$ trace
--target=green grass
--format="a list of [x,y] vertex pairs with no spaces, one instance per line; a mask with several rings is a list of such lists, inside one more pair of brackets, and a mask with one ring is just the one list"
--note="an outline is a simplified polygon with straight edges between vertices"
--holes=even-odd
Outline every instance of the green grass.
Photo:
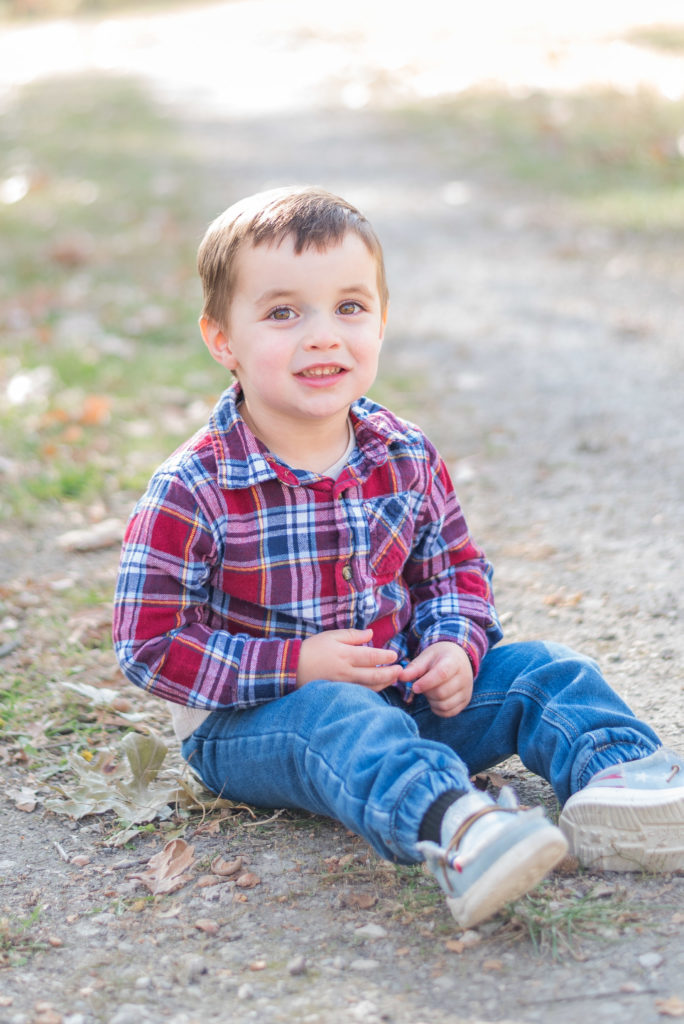
[[163,117],[133,84],[115,79],[73,79],[28,87],[8,111],[0,128],[0,182],[19,181],[25,194],[15,202],[0,203],[0,323],[5,341],[0,356],[0,456],[11,464],[0,497],[3,513],[36,522],[45,504],[109,501],[120,492],[138,492],[152,468],[199,424],[191,410],[193,401],[211,403],[226,384],[204,350],[196,325],[201,294],[194,265],[197,242],[211,214],[201,208],[202,172],[174,124]]
[[632,44],[676,55],[684,53],[684,27],[680,24],[656,24],[636,27],[626,34],[625,39]]
[[678,232],[684,227],[684,101],[669,101],[645,89],[632,95],[596,89],[579,94],[562,96],[538,92],[518,99],[495,91],[470,91],[454,100],[415,110],[412,116],[441,148],[446,166],[452,168],[453,177],[499,176],[517,181],[539,197],[549,196],[567,200],[576,213],[589,221],[624,230]]
[[50,948],[47,944],[38,940],[34,934],[34,928],[40,919],[41,908],[37,907],[23,919],[13,916],[0,918],[0,967],[17,967],[25,964],[32,954]]
[[166,10],[177,5],[187,5],[188,0],[0,0],[0,21],[28,21],[55,18],[80,17],[90,17],[100,15],[135,14],[152,10]]
[[505,915],[516,934],[526,933],[538,954],[549,955],[554,959],[568,955],[581,959],[580,944],[585,941],[600,939],[612,941],[641,916],[629,900],[626,890],[617,889],[613,892],[591,890],[581,896],[567,891],[553,879],[506,909]]
[[397,910],[402,918],[429,914],[444,907],[444,894],[434,880],[425,873],[421,865],[395,865],[396,889],[395,896],[397,903]]

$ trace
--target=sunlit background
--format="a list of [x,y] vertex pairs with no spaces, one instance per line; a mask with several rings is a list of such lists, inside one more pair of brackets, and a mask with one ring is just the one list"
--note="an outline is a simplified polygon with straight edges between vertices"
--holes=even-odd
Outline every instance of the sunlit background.
[[[476,85],[495,83],[517,95],[531,89],[573,90],[599,84],[630,92],[646,84],[673,101],[684,94],[682,50],[668,52],[667,31],[658,40],[657,27],[684,27],[682,4],[671,0],[633,0],[552,4],[539,0],[523,0],[514,4],[493,0],[476,4],[430,0],[404,7],[387,0],[348,0],[343,4],[296,0],[257,0],[162,10],[96,13],[81,10],[79,19],[70,18],[66,0],[59,19],[39,24],[4,25],[0,42],[0,86],[3,91],[56,74],[101,71],[130,74],[143,78],[170,101],[192,105],[193,114],[239,115],[339,106],[353,109],[453,94]],[[17,1],[13,11],[32,13],[31,0]]]
[[[227,3],[133,7],[124,0],[5,0],[0,5],[0,409],[5,435],[0,451],[5,497],[31,519],[35,502],[75,500],[74,519],[83,518],[83,500],[96,517],[122,493],[128,501],[158,456],[204,415],[219,386],[204,352],[187,349],[199,303],[193,256],[206,220],[243,193],[285,181],[315,180],[345,194],[368,210],[386,236],[390,269],[402,286],[393,293],[393,317],[422,338],[456,315],[455,337],[478,329],[490,304],[484,259],[460,262],[448,218],[459,231],[469,222],[473,256],[487,223],[487,189],[499,182],[548,204],[559,201],[598,239],[601,231],[661,231],[660,259],[684,224],[684,12],[680,0],[631,0],[553,4],[539,0],[446,4],[439,0],[403,7],[389,0],[347,0],[342,4],[295,0],[243,0]],[[410,414],[419,383],[401,379],[414,358],[397,344],[383,380]],[[511,238],[530,216],[511,196],[499,215]],[[517,315],[511,303],[520,261],[514,255],[501,318]],[[613,252],[609,271],[617,280],[630,264]],[[654,311],[661,342],[667,344],[668,313]],[[471,283],[453,311],[454,281]],[[107,428],[113,421],[124,436],[117,449]],[[151,381],[168,399],[149,403]]]

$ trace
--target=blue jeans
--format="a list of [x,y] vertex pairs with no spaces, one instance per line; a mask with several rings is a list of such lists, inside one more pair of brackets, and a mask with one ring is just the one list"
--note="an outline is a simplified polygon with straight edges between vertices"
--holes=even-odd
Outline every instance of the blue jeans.
[[422,818],[435,799],[448,790],[471,790],[470,776],[516,753],[527,768],[549,782],[561,804],[603,767],[649,755],[661,745],[653,729],[640,722],[604,680],[596,664],[561,646],[534,642],[493,647],[482,662],[469,706],[456,717],[443,718],[434,714],[421,694],[408,707],[393,687],[378,694],[359,685],[323,680],[315,681],[282,698],[252,708],[213,712],[183,744],[183,755],[211,790],[233,800],[271,808],[297,808],[332,817],[366,839],[382,857],[408,864],[422,859],[415,849]]

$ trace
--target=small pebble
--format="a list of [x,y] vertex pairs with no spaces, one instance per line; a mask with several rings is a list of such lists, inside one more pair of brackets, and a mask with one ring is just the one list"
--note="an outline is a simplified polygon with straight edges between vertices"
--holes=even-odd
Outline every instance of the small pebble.
[[368,1000],[361,1001],[351,1008],[351,1015],[355,1021],[366,1022],[372,1020],[377,1020],[378,1009],[375,1004]]
[[307,963],[304,956],[298,956],[289,961],[287,968],[290,975],[296,976],[305,974],[307,971]]
[[460,940],[466,948],[469,948],[479,944],[482,940],[482,935],[478,932],[474,930],[467,930],[460,936]]
[[357,936],[372,939],[377,939],[387,937],[387,931],[381,926],[373,923],[369,923],[361,927],[356,928],[354,934]]
[[358,971],[374,971],[380,968],[380,964],[378,960],[367,958],[357,958],[350,962],[350,969]]
[[197,982],[207,971],[207,966],[204,958],[198,955],[194,955],[185,957],[177,976],[174,980],[183,984],[191,984]]
[[142,1007],[137,1005],[127,1003],[120,1006],[109,1020],[109,1024],[138,1024],[147,1019]]
[[639,963],[646,969],[651,970],[655,969],[663,963],[663,957],[661,954],[654,952],[639,955],[638,959]]

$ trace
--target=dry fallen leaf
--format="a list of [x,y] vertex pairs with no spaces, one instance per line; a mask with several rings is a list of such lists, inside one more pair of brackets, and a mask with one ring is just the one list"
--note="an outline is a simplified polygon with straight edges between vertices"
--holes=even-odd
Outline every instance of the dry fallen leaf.
[[35,1024],[62,1024],[63,1019],[61,1014],[56,1011],[50,1002],[40,1001],[35,1004],[34,1009],[36,1015],[34,1019]]
[[198,930],[203,932],[203,933],[212,935],[217,933],[219,929],[219,924],[211,919],[200,919],[195,922],[194,927]]
[[[79,644],[86,647],[100,646],[111,633],[112,611],[111,605],[82,609],[72,615],[66,623],[70,631],[68,635],[68,643]],[[103,693],[101,697],[103,704],[106,699]],[[97,698],[97,694],[92,695]]]
[[85,425],[101,425],[108,422],[111,417],[112,400],[109,395],[93,394],[85,396],[79,416],[80,422]]
[[684,1017],[684,1001],[676,995],[674,995],[667,999],[659,999],[655,1000],[655,1005],[657,1010],[660,1015],[675,1018],[680,1018]]
[[[178,793],[178,780],[161,776],[161,768],[167,753],[167,747],[159,737],[128,733],[118,746],[125,755],[125,761],[119,761],[113,751],[102,750],[89,761],[78,754],[69,756],[69,764],[78,778],[77,785],[56,783],[52,787],[61,794],[61,798],[44,800],[46,808],[78,818],[112,810],[121,818],[131,823],[135,833],[135,826],[170,814],[170,806],[175,800]],[[130,830],[125,830],[119,837],[130,835]]]
[[446,949],[452,952],[460,954],[462,953],[466,947],[464,943],[460,940],[456,939],[450,939],[445,942]]
[[261,880],[258,876],[251,872],[245,872],[238,877],[236,881],[236,885],[241,888],[252,888],[260,884]]
[[578,858],[568,854],[558,863],[554,869],[554,874],[575,876],[579,870],[580,865]]
[[203,888],[215,886],[221,884],[222,878],[216,875],[206,874],[201,876],[197,881],[196,888]]
[[66,551],[84,552],[101,549],[120,544],[125,530],[125,525],[122,521],[115,519],[106,519],[89,527],[70,531],[58,536],[56,542],[58,547]]
[[213,821],[206,822],[198,826],[195,830],[195,835],[215,835],[220,834],[221,828],[221,823],[218,819]]
[[22,811],[29,813],[35,810],[37,803],[37,796],[34,790],[27,786],[19,788],[10,787],[5,791],[8,798],[14,801],[16,809]]
[[211,862],[211,871],[216,875],[223,877],[228,877],[238,872],[243,866],[244,862],[242,857],[238,857],[232,860],[228,861],[217,855]]
[[191,875],[186,872],[194,863],[194,847],[190,845],[183,839],[175,839],[168,842],[160,852],[151,857],[145,870],[138,874],[129,875],[128,877],[142,882],[154,895],[167,894],[175,891],[191,880]]
[[486,790],[491,786],[499,790],[510,783],[502,776],[496,772],[489,770],[473,776],[471,780],[477,789]]
[[372,908],[377,902],[378,898],[375,894],[368,892],[360,892],[356,893],[346,893],[342,896],[341,901],[345,907],[361,909],[363,910]]
[[563,587],[559,590],[544,597],[544,602],[547,606],[556,607],[574,607],[581,603],[584,596],[583,592],[567,593]]

